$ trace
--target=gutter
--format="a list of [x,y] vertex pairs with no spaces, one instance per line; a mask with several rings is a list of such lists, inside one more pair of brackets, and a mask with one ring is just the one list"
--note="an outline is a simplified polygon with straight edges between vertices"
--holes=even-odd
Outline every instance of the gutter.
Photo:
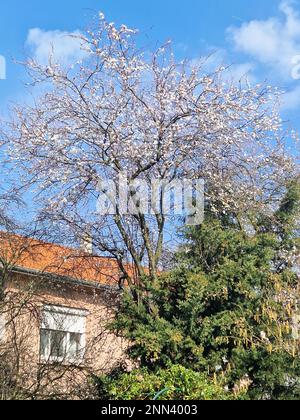
[[55,281],[61,283],[66,283],[70,285],[74,285],[81,286],[103,291],[110,292],[116,292],[121,293],[121,292],[118,286],[114,286],[102,284],[85,280],[80,280],[67,276],[61,276],[54,274],[45,272],[45,273],[33,269],[29,269],[22,267],[18,266],[14,266],[13,268],[8,271],[18,274],[23,274],[32,276],[37,277],[42,277],[48,280]]

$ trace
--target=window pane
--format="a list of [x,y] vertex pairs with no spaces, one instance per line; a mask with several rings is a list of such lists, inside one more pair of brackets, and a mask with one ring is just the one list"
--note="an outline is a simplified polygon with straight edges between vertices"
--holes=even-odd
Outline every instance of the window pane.
[[65,341],[66,333],[62,332],[55,331],[51,331],[51,354],[50,352],[51,357],[59,358],[63,358],[65,355]]
[[48,353],[50,336],[50,331],[42,329],[41,331],[40,340],[40,355],[44,357],[48,357],[50,355],[46,354]]
[[74,358],[78,357],[81,349],[81,334],[74,333],[70,333],[68,355],[70,358]]

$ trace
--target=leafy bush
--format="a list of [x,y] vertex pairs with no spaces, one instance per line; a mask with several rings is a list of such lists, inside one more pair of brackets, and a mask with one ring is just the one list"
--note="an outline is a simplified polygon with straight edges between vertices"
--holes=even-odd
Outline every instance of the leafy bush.
[[[205,374],[198,373],[178,365],[174,365],[168,369],[161,369],[156,372],[150,372],[146,369],[137,370],[131,373],[121,375],[117,378],[107,377],[103,377],[98,380],[98,386],[103,399],[122,400],[218,400],[224,400],[239,398],[224,390],[224,386],[217,382],[207,378]],[[242,394],[238,397],[242,399]]]

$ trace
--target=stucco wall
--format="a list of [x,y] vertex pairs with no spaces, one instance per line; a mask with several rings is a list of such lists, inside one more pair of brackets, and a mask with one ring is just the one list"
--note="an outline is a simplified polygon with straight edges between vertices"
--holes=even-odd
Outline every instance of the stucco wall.
[[[79,388],[85,385],[86,377],[92,374],[98,375],[106,372],[120,363],[127,363],[125,354],[126,342],[112,334],[108,330],[107,325],[113,318],[120,294],[115,290],[97,290],[92,287],[84,287],[75,284],[71,285],[64,282],[51,281],[32,276],[20,274],[12,274],[6,286],[6,303],[5,318],[10,321],[6,329],[4,342],[13,366],[18,368],[18,376],[30,392],[42,393],[52,387],[54,395],[62,392],[72,394],[72,388]],[[80,366],[63,363],[60,367],[49,363],[41,362],[40,357],[40,338],[41,312],[44,305],[52,305],[84,310],[88,312],[86,320],[86,348],[84,360]],[[2,343],[2,351],[4,355],[4,344]]]

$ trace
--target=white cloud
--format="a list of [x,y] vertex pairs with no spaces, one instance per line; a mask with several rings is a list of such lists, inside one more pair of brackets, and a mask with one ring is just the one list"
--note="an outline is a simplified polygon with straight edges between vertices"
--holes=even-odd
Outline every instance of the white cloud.
[[256,83],[257,82],[255,77],[253,74],[253,72],[255,68],[254,64],[250,63],[244,63],[240,64],[234,64],[228,69],[230,77],[231,77],[233,81],[238,82],[242,80],[246,80],[252,84]]
[[228,83],[238,83],[241,81],[248,82],[252,84],[257,83],[254,74],[255,66],[252,62],[238,63],[234,63],[226,50],[214,47],[209,47],[207,56],[203,56],[199,59],[195,59],[191,61],[191,65],[196,65],[203,64],[203,72],[206,73],[215,72],[217,68],[221,67],[225,67],[227,69],[223,75],[224,81]]
[[300,16],[298,12],[295,8],[293,2],[284,0],[279,6],[280,16],[276,17],[271,17],[265,20],[254,20],[243,24],[239,27],[229,27],[228,32],[236,50],[249,55],[262,64],[266,65],[280,77],[284,81],[292,79],[293,59],[295,56],[300,54]]
[[290,111],[296,109],[300,107],[300,86],[298,86],[288,91],[283,95],[282,110],[286,111]]
[[71,64],[83,58],[85,54],[81,47],[81,41],[76,36],[80,35],[80,31],[69,32],[56,30],[52,31],[46,31],[38,28],[30,29],[27,37],[26,44],[30,49],[33,56],[40,64],[47,64],[51,55],[54,62],[64,64]]

